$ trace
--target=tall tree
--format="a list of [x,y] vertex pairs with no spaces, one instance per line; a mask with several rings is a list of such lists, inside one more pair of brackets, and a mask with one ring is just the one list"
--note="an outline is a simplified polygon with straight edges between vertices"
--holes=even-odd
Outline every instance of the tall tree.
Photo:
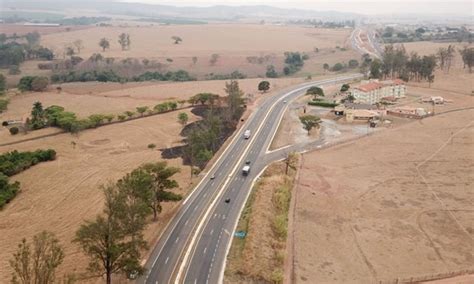
[[464,66],[462,67],[464,68],[467,66],[469,70],[469,73],[472,73],[472,68],[474,65],[474,48],[465,46],[462,50],[459,50],[460,54],[461,54]]
[[32,249],[25,239],[19,244],[16,252],[10,261],[10,265],[13,269],[12,283],[31,284],[29,283],[42,284],[55,283],[55,273],[57,268],[62,262],[64,258],[64,251],[58,240],[53,233],[45,231],[33,236],[33,245]]
[[33,104],[32,112],[31,110],[31,116],[30,125],[32,129],[38,129],[42,128],[46,126],[46,114],[44,110],[41,102],[38,101]]
[[[143,238],[143,231],[145,224],[143,220],[146,215],[145,207],[141,201],[132,195],[120,190],[115,184],[109,184],[104,188],[105,200],[105,207],[103,213],[96,217],[95,221],[88,221],[84,224],[82,224],[77,232],[74,241],[79,244],[84,252],[90,259],[89,266],[89,270],[94,273],[100,273],[106,276],[106,283],[111,284],[113,273],[120,273],[129,274],[136,271],[139,274],[143,273],[143,269],[140,264],[140,251],[147,247],[146,243]],[[131,197],[134,202],[128,202]]]
[[239,119],[242,114],[244,101],[243,97],[244,93],[239,86],[238,81],[232,80],[230,82],[225,84],[225,91],[228,95],[227,98],[228,118],[228,122],[235,123]]
[[81,50],[83,47],[83,41],[79,39],[78,39],[74,41],[73,44],[76,48],[77,49],[77,53],[80,54]]
[[30,33],[27,33],[25,36],[26,39],[29,45],[34,45],[38,43],[40,39],[40,34],[36,31]]
[[131,43],[129,34],[125,33],[121,33],[119,36],[118,42],[121,46],[122,50],[125,50],[130,48],[130,45]]
[[2,74],[0,74],[0,96],[4,94],[6,89],[6,79],[4,75]]
[[110,44],[109,40],[105,39],[107,38],[102,38],[99,42],[99,46],[102,47],[104,53],[106,51],[104,50],[110,48]]
[[371,62],[370,67],[370,78],[377,78],[377,79],[381,78],[382,74],[381,71],[382,63],[379,59],[375,59]]
[[162,208],[161,203],[165,201],[176,201],[181,199],[181,196],[167,190],[179,187],[179,185],[176,180],[170,178],[178,172],[181,172],[179,168],[167,166],[167,162],[158,162],[156,163],[148,163],[144,165],[140,168],[150,176],[151,176],[152,184],[153,197],[150,204],[153,211],[154,219],[155,221],[157,218],[157,214],[161,212]]

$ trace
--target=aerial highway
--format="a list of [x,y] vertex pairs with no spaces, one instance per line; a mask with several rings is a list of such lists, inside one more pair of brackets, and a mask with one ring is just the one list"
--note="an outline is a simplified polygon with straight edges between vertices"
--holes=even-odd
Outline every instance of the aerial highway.
[[[286,151],[268,151],[269,147],[289,102],[294,99],[304,94],[307,89],[312,86],[346,82],[363,76],[358,74],[352,74],[329,79],[305,83],[288,89],[268,98],[252,113],[229,143],[218,159],[190,194],[183,202],[177,214],[165,229],[145,265],[147,272],[136,281],[140,283],[222,283],[226,257],[242,210],[255,180],[270,162],[285,158]],[[242,174],[242,169],[246,164],[250,164],[250,172],[247,176]],[[249,139],[244,139],[243,134],[245,130],[250,130],[251,134]]]

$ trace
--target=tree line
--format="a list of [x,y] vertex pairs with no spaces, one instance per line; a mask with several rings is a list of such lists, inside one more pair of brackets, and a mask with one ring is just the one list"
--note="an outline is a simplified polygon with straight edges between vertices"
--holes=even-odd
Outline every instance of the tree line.
[[39,163],[47,161],[55,160],[56,156],[56,152],[50,148],[46,150],[37,150],[33,152],[19,152],[15,150],[14,151],[5,153],[0,155],[0,210],[6,204],[10,202],[17,194],[19,190],[20,184],[19,182],[9,183],[8,177],[10,177],[23,171]]
[[[446,73],[449,73],[456,51],[453,45],[450,45],[446,48],[439,48],[435,54],[420,56],[415,51],[408,55],[403,45],[398,46],[390,45],[386,45],[381,60],[377,59],[373,59],[367,54],[362,56],[361,72],[365,73],[369,72],[371,78],[399,78],[405,81],[415,80],[416,81],[426,80],[430,83],[434,81],[434,70],[438,67]],[[471,73],[474,62],[474,48],[465,47],[459,51],[464,64],[464,68],[468,67]]]

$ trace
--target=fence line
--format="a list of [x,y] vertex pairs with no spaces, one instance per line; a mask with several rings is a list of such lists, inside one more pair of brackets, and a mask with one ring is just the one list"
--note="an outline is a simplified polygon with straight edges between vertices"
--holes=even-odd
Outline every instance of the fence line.
[[377,284],[411,284],[420,283],[426,281],[431,281],[445,279],[454,277],[458,276],[474,274],[474,269],[466,269],[464,270],[454,271],[442,273],[427,275],[413,277],[407,278],[398,278],[390,280],[378,280],[372,283]]

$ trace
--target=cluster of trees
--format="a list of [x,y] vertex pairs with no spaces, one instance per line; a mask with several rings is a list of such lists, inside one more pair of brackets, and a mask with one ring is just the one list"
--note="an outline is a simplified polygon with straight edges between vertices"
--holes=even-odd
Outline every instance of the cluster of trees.
[[330,64],[324,63],[323,65],[323,69],[327,71],[327,70],[335,72],[343,71],[349,69],[354,69],[358,67],[359,66],[359,62],[355,59],[351,59],[347,64],[345,62],[341,63],[337,63],[332,66],[332,67],[328,65]]
[[56,152],[50,148],[46,150],[37,150],[33,152],[22,152],[14,151],[5,153],[0,156],[0,210],[6,204],[8,203],[15,197],[19,190],[20,182],[9,183],[8,177],[15,175],[41,162],[50,161],[56,159]]
[[36,32],[32,32],[22,36],[26,39],[27,43],[21,44],[16,42],[17,39],[22,38],[15,34],[9,37],[4,34],[0,34],[0,68],[11,68],[12,72],[10,72],[11,74],[16,73],[20,64],[26,60],[31,59],[37,59],[52,60],[54,57],[54,53],[50,49],[43,47],[39,44],[40,34]]
[[[186,145],[183,152],[185,160],[188,161],[192,168],[196,166],[203,168],[226,139],[235,128],[244,110],[244,105],[243,92],[240,88],[237,81],[232,80],[224,86],[227,97],[220,99],[218,95],[207,93],[198,94],[192,98],[191,103],[201,102],[201,104],[209,106],[203,120],[194,123],[187,132]],[[219,105],[221,101],[224,101],[224,106]]]
[[315,27],[316,28],[338,28],[351,27],[355,27],[355,21],[353,20],[337,21],[325,21],[313,19],[304,19],[300,20],[293,20],[289,21],[290,24],[303,25],[310,25]]
[[20,80],[17,86],[20,91],[34,91],[39,92],[43,91],[47,88],[49,84],[49,80],[47,77],[41,76],[25,76],[20,79]]
[[466,66],[468,67],[469,71],[469,73],[472,73],[472,68],[474,65],[474,47],[469,47],[465,46],[462,50],[459,50],[460,54],[461,54],[464,65],[463,67],[466,68]]
[[237,70],[236,70],[229,74],[216,74],[212,73],[208,74],[205,75],[206,80],[228,80],[241,79],[245,79],[247,76]]
[[309,56],[305,54],[303,55],[298,52],[286,52],[284,53],[285,59],[285,66],[282,72],[286,75],[290,75],[295,73],[299,71],[304,65],[304,60],[310,59],[309,58]]
[[433,83],[434,77],[434,71],[437,66],[438,59],[436,55],[426,55],[421,57],[415,52],[408,56],[406,51],[403,45],[396,47],[392,45],[387,45],[383,54],[382,60],[376,59],[372,60],[369,55],[364,55],[362,58],[361,72],[370,71],[370,77],[375,78],[400,78],[405,81],[414,80],[426,80]]
[[180,200],[181,196],[169,190],[179,186],[172,176],[179,172],[180,168],[168,167],[166,162],[145,164],[131,172],[115,183],[109,183],[103,187],[105,198],[105,210],[93,220],[88,221],[79,227],[74,242],[80,245],[83,251],[90,258],[89,269],[91,273],[105,275],[107,284],[112,283],[112,275],[118,273],[128,276],[135,274],[142,274],[144,270],[140,263],[141,259],[141,251],[147,247],[143,236],[143,232],[147,224],[147,217],[153,214],[153,220],[157,220],[157,216],[161,211],[162,202]]
[[274,56],[270,55],[266,55],[264,56],[250,56],[246,58],[247,62],[253,64],[263,64],[270,61]]
[[420,41],[452,41],[473,43],[472,42],[474,38],[474,34],[467,29],[465,26],[457,28],[453,28],[447,27],[444,29],[440,27],[431,30],[423,27],[419,27],[415,29],[409,31],[403,30],[396,30],[392,27],[387,27],[383,30],[379,30],[379,34],[381,34],[383,40],[387,43],[398,43]]
[[134,81],[138,82],[145,81],[150,81],[154,80],[159,81],[192,81],[197,80],[188,73],[189,72],[183,70],[173,71],[169,71],[165,73],[155,72],[150,72],[148,71],[140,75],[129,78],[118,75],[117,73],[110,69],[111,70],[103,70],[85,71],[81,72],[77,71],[70,71],[66,73],[56,73],[51,76],[51,81],[55,83],[68,82],[86,82],[90,81],[109,82],[121,82]]

